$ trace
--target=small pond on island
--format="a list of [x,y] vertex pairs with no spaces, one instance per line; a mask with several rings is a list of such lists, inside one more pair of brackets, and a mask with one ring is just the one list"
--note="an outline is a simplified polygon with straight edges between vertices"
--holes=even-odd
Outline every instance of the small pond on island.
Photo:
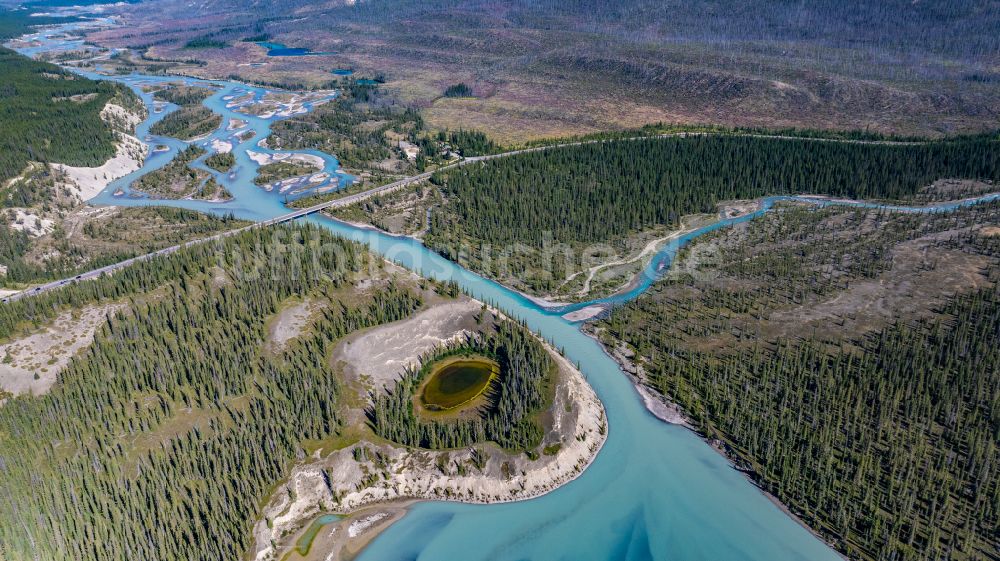
[[433,365],[422,393],[423,404],[429,411],[446,411],[455,409],[472,401],[484,393],[500,371],[499,365],[492,360],[482,357],[463,357],[444,359]]

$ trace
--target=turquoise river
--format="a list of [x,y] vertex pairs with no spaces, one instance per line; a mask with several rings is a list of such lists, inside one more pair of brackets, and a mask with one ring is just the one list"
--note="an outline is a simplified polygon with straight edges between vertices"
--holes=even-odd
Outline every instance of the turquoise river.
[[[598,343],[560,315],[593,303],[547,309],[511,290],[459,267],[409,238],[397,237],[314,215],[306,219],[366,245],[378,253],[430,278],[455,281],[467,292],[526,322],[578,364],[606,407],[609,429],[607,442],[595,461],[579,478],[546,495],[528,501],[491,505],[421,501],[362,552],[360,561],[418,560],[467,561],[533,560],[610,561],[628,560],[725,561],[836,561],[840,556],[779,508],[703,440],[689,430],[660,421],[646,410],[630,381]],[[102,75],[80,72],[90,77],[115,80],[131,86],[149,106],[151,116],[137,128],[137,136],[153,147],[164,146],[168,149],[151,153],[140,170],[114,182],[89,203],[101,205],[168,205],[259,220],[287,213],[286,193],[268,192],[252,183],[258,167],[247,152],[276,153],[258,146],[278,116],[256,117],[234,111],[250,97],[260,99],[268,90],[234,82],[146,75]],[[149,127],[176,107],[156,103],[140,86],[179,81],[207,85],[218,91],[203,103],[224,118],[222,127],[209,137],[195,142],[212,151],[212,141],[231,141],[238,166],[230,173],[211,172],[235,196],[232,202],[156,200],[129,191],[129,185],[138,177],[166,164],[186,144],[182,141],[149,135]],[[88,21],[42,29],[14,46],[24,54],[81,49],[84,43],[74,34],[81,28],[113,25],[111,20],[98,17]],[[762,211],[734,220],[724,220],[692,233],[662,249],[630,291],[596,303],[617,303],[636,297],[651,284],[685,242],[709,231],[758,216],[783,196],[766,200]],[[322,158],[330,177],[325,189],[338,188],[352,179],[339,171],[335,157],[318,152],[309,152]],[[244,128],[228,130],[229,118],[248,122]],[[240,142],[234,135],[251,129],[255,137]],[[947,208],[899,208],[903,211],[943,210]]]

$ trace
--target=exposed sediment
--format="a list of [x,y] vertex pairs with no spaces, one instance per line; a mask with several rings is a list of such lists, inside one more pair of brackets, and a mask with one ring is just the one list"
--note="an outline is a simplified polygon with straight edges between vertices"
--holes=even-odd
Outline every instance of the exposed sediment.
[[445,451],[420,450],[395,445],[360,442],[309,462],[294,469],[289,478],[273,495],[254,531],[256,545],[254,558],[259,561],[278,559],[290,546],[282,540],[304,526],[316,515],[323,512],[348,513],[375,506],[394,504],[406,499],[446,500],[473,503],[496,503],[523,500],[545,494],[578,477],[595,458],[606,439],[607,425],[603,406],[580,372],[554,349],[546,347],[559,367],[559,378],[542,447],[548,452],[533,460],[523,453],[510,453],[489,445],[477,446],[487,458],[478,462],[473,448]]

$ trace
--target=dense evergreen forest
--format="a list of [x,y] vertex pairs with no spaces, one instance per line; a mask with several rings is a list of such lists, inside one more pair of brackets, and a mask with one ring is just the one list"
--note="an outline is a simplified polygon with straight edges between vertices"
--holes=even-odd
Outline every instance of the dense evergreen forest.
[[184,48],[191,49],[224,48],[229,45],[225,42],[212,39],[209,37],[199,37],[190,40],[185,44]]
[[154,98],[181,106],[194,106],[200,104],[214,93],[214,90],[207,88],[181,85],[168,87],[154,92]]
[[193,144],[188,146],[163,167],[144,175],[134,182],[132,188],[138,191],[163,198],[180,199],[196,191],[209,176],[207,172],[189,166],[192,162],[206,153],[205,149]]
[[37,15],[32,15],[32,10],[13,10],[5,9],[0,5],[0,40],[12,39],[25,34],[31,33],[35,26],[48,25],[71,22],[76,19],[72,17],[54,17]]
[[500,247],[518,242],[538,249],[548,232],[558,242],[607,242],[655,225],[676,225],[680,215],[714,211],[717,201],[752,198],[772,194],[808,193],[867,199],[906,199],[939,178],[1000,179],[1000,142],[994,137],[976,137],[906,146],[731,136],[697,136],[588,144],[523,154],[441,172],[432,179],[450,200],[440,212],[434,212],[428,244],[454,259],[460,242],[468,240]]
[[[456,131],[439,131],[435,139],[440,143],[444,144],[453,151],[464,157],[471,157],[497,153],[501,151],[501,147],[488,138],[486,134],[480,131],[468,130],[460,130]],[[429,140],[423,139],[419,139],[423,142],[427,142]],[[430,148],[425,148],[425,151],[430,151]]]
[[446,97],[468,97],[474,95],[472,90],[466,83],[460,83],[449,86],[445,91],[443,95]]
[[[46,396],[13,398],[0,408],[0,554],[6,560],[239,559],[245,554],[259,505],[301,451],[300,442],[336,434],[341,423],[335,403],[341,390],[326,361],[331,342],[354,330],[406,317],[421,304],[418,296],[392,283],[345,300],[336,295],[371,256],[360,246],[308,228],[288,228],[285,245],[273,243],[274,230],[255,229],[213,245],[203,244],[123,270],[115,275],[0,307],[0,337],[6,338],[30,321],[48,318],[61,306],[128,297],[129,306],[99,329],[94,343],[62,372],[57,386]],[[266,320],[286,297],[307,294],[330,298],[331,303],[308,332],[277,353],[262,350]],[[138,299],[134,296],[159,287],[156,298]]]
[[0,47],[0,136],[0,184],[24,171],[28,161],[54,162],[83,166],[97,166],[115,154],[113,130],[100,118],[100,112],[108,101],[118,97],[126,107],[131,105],[134,94],[126,88],[110,82],[90,80],[73,74],[54,65],[31,60],[11,50]]
[[208,134],[216,130],[221,125],[222,117],[206,107],[199,105],[187,105],[169,114],[149,128],[152,134],[177,138],[183,140],[191,140]]
[[[389,440],[409,446],[437,449],[463,447],[491,440],[507,450],[532,450],[542,441],[543,433],[537,417],[551,401],[551,391],[554,386],[557,368],[540,342],[525,328],[509,320],[497,323],[495,332],[480,336],[470,336],[460,344],[442,347],[422,358],[420,367],[405,371],[394,388],[386,394],[376,395],[368,414],[375,433]],[[500,367],[500,375],[487,393],[487,403],[477,417],[442,421],[422,419],[414,410],[413,401],[417,390],[435,362],[443,358],[462,354],[478,354],[496,360]]]
[[235,156],[230,152],[217,152],[207,157],[204,164],[220,172],[228,172],[236,163]]
[[[997,559],[997,533],[1000,526],[1000,391],[1000,238],[995,232],[1000,220],[1000,204],[935,215],[893,215],[872,211],[829,209],[820,211],[788,210],[703,239],[683,251],[672,273],[637,300],[618,309],[597,324],[603,340],[612,347],[624,342],[635,354],[644,381],[682,407],[696,429],[725,447],[736,463],[810,525],[852,558],[886,561]],[[873,296],[870,286],[895,283],[888,296]],[[967,275],[983,278],[970,286]]]

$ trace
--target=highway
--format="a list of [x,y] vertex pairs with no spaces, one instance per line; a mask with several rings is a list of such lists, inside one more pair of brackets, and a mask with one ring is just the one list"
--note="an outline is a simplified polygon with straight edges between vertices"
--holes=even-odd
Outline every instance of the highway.
[[188,246],[210,242],[232,236],[253,228],[267,227],[292,221],[328,209],[349,206],[376,195],[388,193],[430,178],[435,172],[467,165],[478,162],[525,153],[590,142],[577,142],[565,144],[540,146],[484,156],[469,157],[433,170],[318,204],[246,226],[207,237],[172,246],[89,271],[70,278],[63,279],[36,286],[1,299],[3,303],[11,302],[65,286],[74,282],[94,279],[100,276],[158,256],[167,255]]
[[172,253],[182,248],[226,238],[254,228],[260,228],[289,222],[327,209],[348,206],[376,195],[388,193],[429,178],[434,172],[497,157],[513,155],[516,151],[507,153],[480,157],[470,157],[437,169],[401,179],[394,182],[290,212],[286,214],[236,229],[165,248],[86,272],[73,277],[54,281],[31,288],[3,298],[2,303],[11,302],[65,286],[74,282],[98,278],[103,274],[110,273],[136,263]]
[[[182,248],[197,244],[205,243],[231,236],[253,228],[267,227],[292,221],[302,217],[328,209],[348,206],[380,194],[385,194],[430,178],[436,172],[480,162],[522,154],[572,146],[610,142],[631,141],[659,138],[714,135],[719,133],[679,132],[650,136],[640,136],[624,138],[586,140],[538,146],[489,155],[464,158],[434,170],[411,176],[383,185],[321,203],[247,226],[159,250],[86,272],[71,278],[54,281],[16,293],[2,299],[4,303],[35,295],[64,286],[73,282],[97,278],[106,273],[110,273],[135,263],[172,253]],[[920,142],[903,142],[842,139],[830,139],[773,135],[742,134],[738,136],[763,137],[792,140],[819,141],[864,144],[889,144],[898,145],[916,144]]]

